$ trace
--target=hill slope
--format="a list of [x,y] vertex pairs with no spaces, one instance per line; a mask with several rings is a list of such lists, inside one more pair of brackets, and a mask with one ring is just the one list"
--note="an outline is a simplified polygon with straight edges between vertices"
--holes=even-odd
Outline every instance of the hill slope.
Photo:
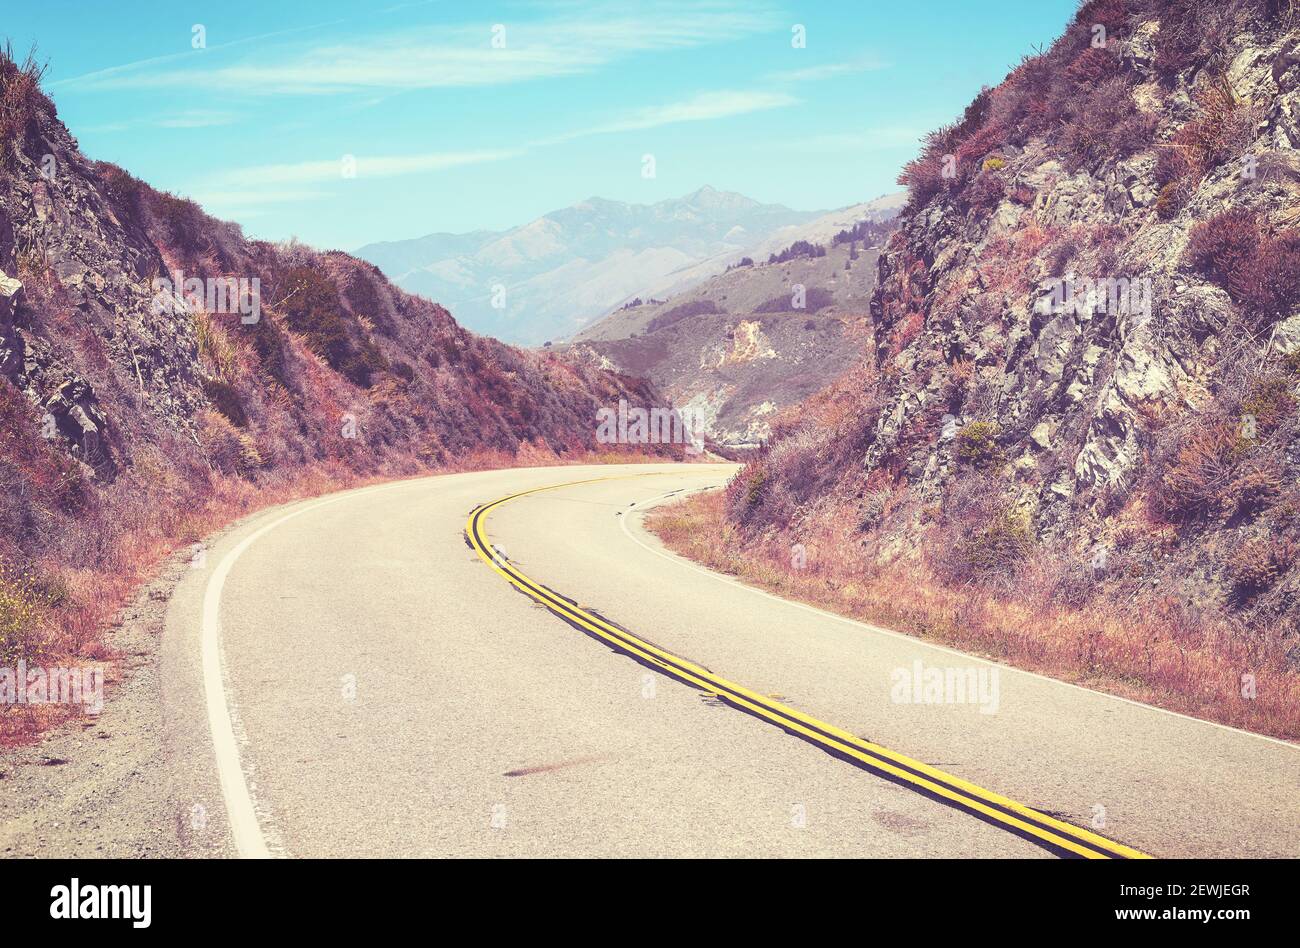
[[634,404],[654,404],[657,396],[643,383],[475,336],[460,327],[442,307],[397,290],[372,266],[344,254],[244,240],[238,226],[208,218],[196,205],[155,191],[115,166],[87,161],[38,87],[39,68],[0,57],[0,665],[47,652],[95,655],[97,629],[126,589],[177,542],[193,542],[242,511],[283,498],[376,477],[408,475],[450,465],[580,456],[596,448],[596,410],[625,398]]
[[778,443],[731,486],[726,507],[750,554],[788,559],[792,542],[824,550],[818,569],[912,626],[1025,663],[1129,691],[1137,687],[1180,708],[1295,736],[1299,732],[1300,434],[1296,392],[1300,377],[1300,48],[1292,5],[1264,0],[1090,0],[1049,52],[1025,60],[999,87],[980,93],[957,124],[935,132],[903,178],[912,192],[901,226],[879,261],[879,286],[871,302],[872,354],[843,379],[777,424]]
[[580,335],[570,350],[592,363],[648,378],[679,408],[698,421],[705,433],[722,447],[752,450],[771,435],[770,425],[777,413],[805,399],[856,362],[868,340],[864,327],[875,280],[875,259],[891,225],[870,211],[871,205],[858,205],[797,230],[803,242],[772,249],[766,259],[734,267],[666,301],[632,302]]
[[[395,283],[411,292],[446,301],[458,319],[473,329],[528,346],[567,338],[591,320],[639,293],[649,293],[676,272],[749,246],[778,229],[812,220],[817,214],[794,211],[707,186],[681,198],[643,206],[595,198],[553,212],[505,232],[446,235],[368,245],[356,253],[381,267]],[[702,279],[725,268],[719,260],[697,278]]]

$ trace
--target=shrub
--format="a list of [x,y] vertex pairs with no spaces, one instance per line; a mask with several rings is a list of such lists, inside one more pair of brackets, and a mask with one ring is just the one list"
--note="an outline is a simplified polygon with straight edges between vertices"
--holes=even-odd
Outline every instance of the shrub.
[[293,386],[288,375],[286,348],[287,342],[282,332],[271,319],[264,314],[262,319],[253,327],[252,338],[254,348],[265,372],[286,391],[293,391]]
[[202,388],[206,396],[216,409],[238,428],[248,427],[248,419],[240,397],[234,386],[219,379],[207,379],[202,384]]
[[1008,509],[1003,509],[981,528],[969,532],[963,536],[959,548],[959,555],[967,570],[979,576],[986,576],[999,573],[1010,574],[1027,555],[1031,547],[1031,536],[1027,518]]
[[1006,186],[995,165],[991,170],[985,170],[974,178],[962,193],[962,199],[967,208],[982,211],[988,211],[997,206],[1006,196]]
[[998,427],[990,422],[974,422],[962,428],[956,436],[956,454],[960,461],[970,464],[977,468],[985,468],[993,465],[1001,460],[1001,451],[996,440],[999,433]]
[[1123,76],[1114,76],[1099,83],[1084,99],[1067,120],[1061,142],[1065,157],[1074,168],[1091,167],[1103,162],[1122,158],[1148,146],[1154,133],[1156,117],[1141,112],[1135,103],[1128,79]]
[[1187,257],[1192,266],[1226,290],[1248,315],[1258,318],[1277,318],[1287,315],[1300,301],[1300,230],[1290,229],[1269,236],[1262,232],[1257,215],[1246,209],[1238,207],[1194,226],[1190,235]]
[[1241,154],[1253,137],[1256,119],[1255,110],[1238,100],[1226,79],[1221,78],[1207,85],[1196,98],[1201,111],[1197,118],[1188,122],[1176,133],[1172,143],[1184,153],[1188,167],[1202,177],[1211,170]]
[[888,358],[893,358],[902,352],[919,337],[924,327],[924,315],[918,311],[912,311],[899,322],[893,332],[888,351]]
[[11,666],[19,659],[33,657],[38,647],[37,638],[40,620],[47,601],[31,575],[0,560],[0,667]]
[[1243,207],[1227,211],[1194,226],[1190,234],[1187,256],[1192,266],[1217,283],[1225,284],[1231,275],[1245,267],[1258,252],[1261,239],[1259,224],[1255,214]]
[[1103,24],[1112,36],[1127,24],[1131,14],[1129,0],[1089,0],[1081,6],[1074,22],[1088,25]]
[[1077,84],[1093,85],[1117,74],[1120,69],[1120,63],[1117,57],[1107,49],[1088,47],[1066,70],[1065,75],[1071,81]]
[[22,62],[16,60],[11,43],[7,41],[0,51],[0,148],[4,148],[4,157],[7,162],[12,154],[11,147],[19,147],[43,97],[38,87],[48,65],[37,62],[34,46]]
[[125,223],[138,222],[140,213],[142,199],[149,189],[144,183],[116,165],[108,162],[98,162],[93,166],[98,179],[100,192],[108,202],[117,218]]
[[1232,473],[1234,453],[1237,447],[1237,432],[1224,422],[1196,426],[1187,434],[1173,462],[1161,477],[1162,491],[1157,495],[1166,512],[1177,519],[1205,518],[1216,515],[1222,510],[1224,495]]
[[1222,505],[1226,516],[1250,516],[1265,508],[1279,496],[1284,486],[1284,476],[1277,462],[1269,458],[1254,458],[1244,464],[1236,471],[1228,488],[1225,492]]
[[1170,7],[1166,15],[1161,18],[1161,27],[1154,39],[1156,69],[1167,79],[1188,68],[1196,61],[1201,45],[1201,28],[1192,10],[1188,9],[1192,4],[1192,0],[1177,0]]
[[76,461],[57,447],[57,440],[46,440],[40,436],[40,424],[31,404],[24,395],[7,380],[0,376],[0,465],[10,465],[24,484],[23,497],[24,506],[44,505],[70,512],[81,510],[88,496],[88,488]]
[[762,462],[758,461],[748,465],[737,474],[727,486],[726,491],[727,506],[729,519],[743,525],[748,525],[755,517],[764,500],[765,490],[769,483],[769,475]]
[[768,264],[777,264],[800,258],[815,258],[826,256],[826,247],[802,240],[797,240],[789,247],[779,253],[770,254]]
[[1015,508],[1002,493],[994,476],[989,474],[970,474],[953,480],[939,510],[940,533],[933,544],[931,560],[948,582],[960,584],[1014,574],[1033,547],[1032,532],[1027,514]]
[[953,130],[951,126],[926,134],[920,156],[905,164],[897,180],[899,184],[908,188],[910,204],[922,205],[949,186],[951,181],[944,177],[949,140]]
[[1269,320],[1287,317],[1300,301],[1300,231],[1291,229],[1274,236],[1267,237],[1260,246],[1258,252],[1237,271],[1228,277],[1226,289],[1240,303],[1247,313],[1259,318]]
[[309,266],[297,266],[285,273],[283,284],[288,290],[283,307],[289,327],[304,336],[312,350],[326,360],[330,366],[359,387],[365,388],[371,386],[374,373],[388,370],[388,363],[372,340],[361,336],[342,309],[336,286],[328,277]]
[[1192,189],[1188,180],[1184,178],[1165,185],[1160,189],[1155,206],[1158,217],[1163,220],[1169,220],[1176,216],[1186,205],[1192,196]]
[[191,260],[205,248],[208,242],[205,233],[206,218],[200,207],[192,201],[166,193],[152,192],[151,210],[154,217],[164,229],[169,245],[187,260]]
[[1296,397],[1292,383],[1285,375],[1276,372],[1253,381],[1248,395],[1241,405],[1241,414],[1254,417],[1260,436],[1266,436],[1273,433],[1285,418],[1289,416],[1296,408]]
[[1235,595],[1241,600],[1258,594],[1272,586],[1282,572],[1289,564],[1286,545],[1269,538],[1258,538],[1249,540],[1236,549],[1226,563],[1225,573],[1232,584]]
[[240,433],[224,415],[212,410],[201,410],[196,417],[198,424],[200,439],[206,451],[209,461],[217,470],[226,475],[236,475],[246,473],[245,443],[241,438]]

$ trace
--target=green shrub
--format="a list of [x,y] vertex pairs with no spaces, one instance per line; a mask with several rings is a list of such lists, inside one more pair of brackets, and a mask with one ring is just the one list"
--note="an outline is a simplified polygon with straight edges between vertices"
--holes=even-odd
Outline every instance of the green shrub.
[[0,666],[9,666],[21,658],[31,658],[38,650],[38,632],[40,620],[48,600],[30,575],[0,561]]
[[967,571],[979,576],[1012,572],[1027,555],[1031,547],[1032,539],[1027,517],[1008,508],[997,512],[983,527],[972,531],[963,536],[959,546],[959,554]]
[[991,467],[1002,460],[1002,452],[996,441],[999,434],[998,426],[990,422],[973,422],[960,430],[956,437],[956,454],[959,460],[978,468]]
[[310,267],[300,266],[287,271],[282,282],[288,292],[283,307],[288,327],[304,336],[312,350],[326,360],[330,366],[360,388],[370,387],[374,373],[388,370],[388,363],[373,341],[362,335],[358,327],[343,310],[335,284],[325,275]]

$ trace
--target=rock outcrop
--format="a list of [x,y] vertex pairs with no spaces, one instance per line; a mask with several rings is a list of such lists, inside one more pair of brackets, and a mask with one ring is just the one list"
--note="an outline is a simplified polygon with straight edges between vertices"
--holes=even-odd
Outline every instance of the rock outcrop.
[[[1289,5],[1260,0],[1090,0],[1049,52],[1025,60],[1002,85],[981,92],[958,123],[933,134],[903,177],[912,194],[899,230],[881,256],[871,310],[874,344],[862,367],[807,408],[778,422],[778,444],[741,480],[755,489],[736,493],[731,514],[754,532],[793,529],[833,514],[863,524],[863,542],[893,555],[926,556],[942,534],[972,516],[971,497],[997,498],[996,508],[1026,525],[1031,550],[1088,564],[1100,549],[1110,571],[1094,570],[1102,594],[1131,595],[1136,583],[1155,584],[1196,607],[1220,609],[1293,631],[1300,572],[1298,512],[1300,343],[1300,21]],[[825,425],[826,405],[854,403],[854,417]],[[831,469],[811,475],[807,459],[818,452]],[[1253,548],[1259,564],[1240,560],[1242,546]],[[872,514],[888,495],[890,517]]]
[[279,489],[312,471],[322,487],[362,477],[437,470],[475,453],[505,464],[522,450],[541,460],[597,449],[597,411],[623,400],[648,407],[662,401],[646,383],[546,354],[528,353],[465,331],[441,305],[396,290],[373,266],[342,253],[245,239],[237,225],[211,219],[194,203],[154,190],[118,167],[86,159],[38,86],[39,69],[0,57],[0,385],[0,559],[36,577],[56,575],[68,562],[89,570],[112,570],[115,543],[124,535],[170,536],[186,513],[262,485]]

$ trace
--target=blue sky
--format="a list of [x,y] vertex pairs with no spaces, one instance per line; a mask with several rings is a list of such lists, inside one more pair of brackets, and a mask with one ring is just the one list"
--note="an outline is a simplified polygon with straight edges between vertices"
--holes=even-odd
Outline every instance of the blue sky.
[[[684,194],[706,184],[804,210],[840,207],[897,190],[894,179],[926,130],[955,118],[983,84],[997,83],[1022,55],[1056,38],[1077,6],[1075,0],[783,2],[776,0],[677,2],[399,2],[225,0],[214,4],[172,0],[54,1],[11,5],[0,29],[21,50],[35,41],[51,65],[44,84],[88,157],[116,162],[155,186],[198,199],[212,214],[241,222],[248,235],[350,250],[372,241],[419,236],[431,232],[506,228],[591,196],[644,203]],[[643,176],[643,156],[654,155],[654,178]],[[344,156],[354,156],[356,176],[344,177]],[[803,26],[806,46],[794,46],[794,25]],[[197,25],[206,46],[195,49]]]

